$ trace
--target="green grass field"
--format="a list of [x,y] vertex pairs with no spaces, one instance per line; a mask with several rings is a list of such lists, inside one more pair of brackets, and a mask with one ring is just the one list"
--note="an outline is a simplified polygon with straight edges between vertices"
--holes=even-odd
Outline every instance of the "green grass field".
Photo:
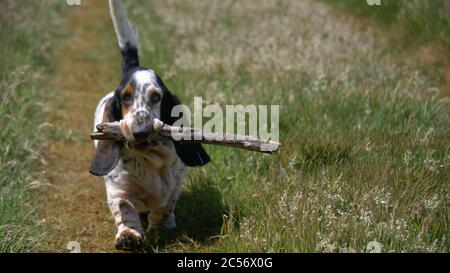
[[[267,156],[229,149],[208,147],[214,162],[210,166],[191,172],[186,194],[182,195],[177,212],[189,220],[179,226],[186,231],[186,237],[177,237],[172,250],[284,252],[293,251],[365,251],[369,242],[376,241],[382,244],[382,251],[449,251],[448,227],[449,174],[449,120],[443,104],[432,95],[434,84],[418,72],[397,66],[389,61],[389,52],[376,46],[369,33],[353,32],[345,22],[334,22],[332,18],[317,18],[316,12],[326,14],[327,8],[319,5],[315,11],[306,3],[260,1],[257,8],[250,2],[222,1],[183,3],[176,1],[157,1],[151,5],[155,13],[131,4],[130,13],[140,34],[145,64],[155,68],[167,82],[168,86],[190,104],[194,95],[202,95],[206,100],[221,104],[280,104],[282,150],[279,156]],[[171,236],[157,238],[165,245]]]
[[[441,79],[429,78],[424,68],[414,63],[397,63],[396,50],[382,46],[370,31],[359,30],[353,23],[333,16],[335,6],[318,1],[250,1],[210,1],[140,0],[127,2],[129,16],[138,31],[141,45],[141,63],[155,70],[184,103],[192,105],[193,96],[202,96],[204,101],[221,105],[233,104],[280,105],[280,138],[283,145],[278,155],[265,155],[220,147],[206,146],[213,161],[205,167],[191,170],[176,210],[178,228],[174,231],[162,231],[147,240],[145,252],[186,251],[215,252],[369,252],[374,241],[380,244],[382,252],[449,252],[450,125],[448,97],[442,97]],[[44,68],[50,60],[44,37],[39,29],[53,27],[56,19],[50,16],[57,8],[36,12],[36,18],[8,28],[3,20],[0,37],[9,41],[0,45],[1,53],[8,65],[1,67],[0,120],[0,252],[40,250],[40,239],[45,231],[37,223],[29,185],[34,179],[38,155],[39,132],[33,124],[39,123],[41,89],[39,83],[53,74]],[[434,16],[429,29],[420,7],[411,7],[426,23],[419,23],[421,30],[409,32],[410,38],[426,39],[427,35],[437,35],[446,41],[448,29]],[[375,15],[385,17],[388,24],[397,19],[402,6],[393,5],[389,13]]]
[[32,188],[38,184],[40,176],[36,169],[36,163],[39,159],[39,149],[40,131],[38,126],[41,119],[42,108],[44,105],[43,96],[46,90],[42,87],[43,77],[48,77],[48,66],[50,62],[50,46],[49,39],[54,38],[48,28],[55,28],[55,3],[40,4],[29,1],[0,1],[1,14],[0,21],[0,53],[2,62],[0,68],[0,236],[0,252],[36,251],[42,236],[35,213],[35,205],[32,198]]

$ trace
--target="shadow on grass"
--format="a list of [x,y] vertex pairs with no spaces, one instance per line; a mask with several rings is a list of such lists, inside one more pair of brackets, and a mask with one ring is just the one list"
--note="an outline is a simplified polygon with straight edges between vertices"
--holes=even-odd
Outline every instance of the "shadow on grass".
[[173,230],[160,230],[155,233],[147,234],[147,238],[144,247],[144,252],[182,251],[184,244],[188,244],[188,248],[211,245],[214,241],[214,236],[220,235],[221,230],[223,223],[223,217],[228,211],[223,203],[221,194],[217,187],[207,182],[197,182],[190,184],[187,190],[182,193],[178,201],[175,211],[177,228]]

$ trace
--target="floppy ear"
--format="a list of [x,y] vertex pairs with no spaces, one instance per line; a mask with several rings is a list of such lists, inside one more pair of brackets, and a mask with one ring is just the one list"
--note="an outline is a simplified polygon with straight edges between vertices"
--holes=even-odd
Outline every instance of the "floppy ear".
[[[211,160],[209,156],[204,149],[201,144],[197,143],[185,143],[178,141],[174,141],[175,151],[185,165],[192,167],[201,166],[207,164]],[[177,97],[169,91],[165,90],[161,103],[161,121],[167,124],[172,125],[177,120],[182,117],[171,117],[172,108],[181,103]]]
[[[99,140],[97,144],[96,150],[90,167],[90,173],[97,176],[102,176],[106,175],[114,169],[118,163],[120,158],[121,149],[122,145],[118,142],[113,140]],[[102,122],[111,122],[120,120],[120,112],[117,100],[114,96],[105,103],[105,108]]]

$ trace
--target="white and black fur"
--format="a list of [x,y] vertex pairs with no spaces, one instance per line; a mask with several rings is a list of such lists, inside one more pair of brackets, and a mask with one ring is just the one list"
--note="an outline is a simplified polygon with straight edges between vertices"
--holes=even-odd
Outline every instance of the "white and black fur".
[[[99,103],[95,112],[94,129],[96,124],[123,120],[120,126],[128,141],[99,140],[95,142],[96,151],[90,167],[90,172],[95,175],[104,177],[107,193],[107,200],[118,230],[115,241],[116,248],[126,250],[138,249],[142,244],[147,222],[149,229],[155,229],[161,226],[172,228],[176,227],[175,221],[174,208],[182,188],[183,180],[187,171],[187,166],[200,166],[209,162],[210,158],[200,144],[183,143],[170,140],[159,140],[151,141],[145,140],[151,132],[146,131],[141,128],[149,128],[154,117],[168,124],[172,124],[179,118],[171,117],[171,109],[180,103],[177,97],[169,91],[159,76],[152,70],[140,66],[138,56],[138,45],[137,38],[128,20],[124,9],[120,0],[109,0],[109,6],[122,57],[122,78],[116,90],[103,97]],[[127,145],[133,142],[137,145]]]

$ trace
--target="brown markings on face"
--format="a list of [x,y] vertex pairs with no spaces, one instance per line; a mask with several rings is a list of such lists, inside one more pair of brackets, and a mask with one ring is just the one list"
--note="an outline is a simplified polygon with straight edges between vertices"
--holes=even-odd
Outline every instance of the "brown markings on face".
[[122,117],[124,117],[131,111],[133,103],[134,93],[134,88],[129,82],[125,87],[120,93],[121,103],[121,107]]

